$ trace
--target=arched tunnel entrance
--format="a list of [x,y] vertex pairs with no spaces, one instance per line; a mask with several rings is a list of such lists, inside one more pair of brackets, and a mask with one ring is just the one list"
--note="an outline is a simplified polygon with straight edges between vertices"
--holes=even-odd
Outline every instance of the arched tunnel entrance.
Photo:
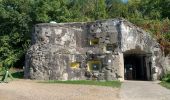
[[128,53],[124,53],[124,76],[125,80],[151,80],[151,55],[146,53],[138,53],[126,52]]

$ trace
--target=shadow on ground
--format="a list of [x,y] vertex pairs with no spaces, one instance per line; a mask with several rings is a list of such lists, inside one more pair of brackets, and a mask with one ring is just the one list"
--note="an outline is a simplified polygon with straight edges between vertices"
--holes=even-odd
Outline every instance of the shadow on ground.
[[23,71],[18,71],[20,72],[15,72],[10,75],[14,76],[12,77],[15,78],[23,79],[24,73]]

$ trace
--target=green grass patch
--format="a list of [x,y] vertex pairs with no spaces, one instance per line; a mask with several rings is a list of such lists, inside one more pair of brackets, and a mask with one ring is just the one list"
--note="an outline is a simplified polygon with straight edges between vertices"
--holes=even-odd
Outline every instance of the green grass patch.
[[119,81],[102,81],[88,80],[76,80],[70,81],[72,80],[68,81],[64,81],[52,80],[48,80],[50,81],[45,81],[40,83],[57,83],[68,84],[72,84],[87,85],[91,85],[102,86],[115,87],[119,88],[121,86],[121,82]]
[[170,89],[170,83],[168,82],[163,81],[159,84],[162,85],[163,87],[167,87],[166,88]]
[[170,72],[167,72],[163,77],[161,80],[162,82],[159,84],[161,85],[169,89],[170,89]]

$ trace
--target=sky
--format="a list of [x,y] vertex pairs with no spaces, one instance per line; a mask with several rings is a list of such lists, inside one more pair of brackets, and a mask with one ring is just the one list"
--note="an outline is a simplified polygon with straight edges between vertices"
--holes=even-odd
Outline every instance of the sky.
[[127,3],[129,1],[127,0],[122,0],[122,2]]

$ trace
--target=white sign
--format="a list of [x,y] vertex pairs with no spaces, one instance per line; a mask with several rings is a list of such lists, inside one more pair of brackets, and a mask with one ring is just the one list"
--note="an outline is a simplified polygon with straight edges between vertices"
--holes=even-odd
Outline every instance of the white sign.
[[113,62],[109,59],[108,62],[109,63]]

